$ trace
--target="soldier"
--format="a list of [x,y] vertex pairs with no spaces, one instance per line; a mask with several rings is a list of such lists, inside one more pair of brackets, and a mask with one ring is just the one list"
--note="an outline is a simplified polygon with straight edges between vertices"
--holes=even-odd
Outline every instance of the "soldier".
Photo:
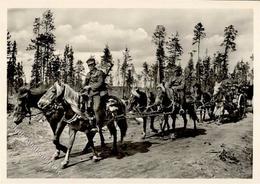
[[184,112],[185,98],[185,82],[184,77],[182,74],[182,70],[181,66],[177,66],[174,72],[174,74],[166,84],[166,91],[169,97],[174,100],[175,103],[180,106],[180,112]]
[[108,94],[107,86],[105,82],[105,80],[106,76],[104,72],[96,68],[96,63],[94,58],[91,58],[86,61],[89,69],[89,72],[86,77],[85,82],[84,93],[82,94],[85,99],[87,98],[88,103],[88,107],[93,106],[94,116],[95,114],[96,121],[92,121],[91,123],[93,127],[92,131],[96,131],[97,129],[97,124],[99,124],[99,117],[98,113],[100,113],[100,111],[104,110],[105,105],[101,105],[106,102],[105,101],[106,97]]

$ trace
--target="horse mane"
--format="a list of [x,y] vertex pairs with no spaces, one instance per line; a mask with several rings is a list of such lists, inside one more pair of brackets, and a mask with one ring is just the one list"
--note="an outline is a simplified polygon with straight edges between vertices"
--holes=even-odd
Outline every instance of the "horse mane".
[[32,88],[34,89],[30,89],[30,93],[35,96],[37,95],[41,95],[45,93],[47,90],[47,88]]
[[80,115],[82,115],[82,113],[80,109],[79,108],[78,104],[81,99],[80,98],[80,94],[77,92],[67,84],[62,83],[61,86],[64,86],[65,89],[64,94],[64,99],[71,107],[74,112]]

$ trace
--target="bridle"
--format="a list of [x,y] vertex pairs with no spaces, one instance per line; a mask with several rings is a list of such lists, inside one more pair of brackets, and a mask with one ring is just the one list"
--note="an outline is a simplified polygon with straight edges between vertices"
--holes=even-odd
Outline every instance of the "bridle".
[[[31,106],[29,106],[28,99],[29,101],[28,97],[30,92],[27,93],[29,94],[25,94],[27,95],[21,98],[18,98],[23,101],[21,102],[26,104],[22,104],[22,109],[25,109],[20,112],[16,112],[16,114],[19,114],[25,117],[25,118],[29,118],[29,124],[31,124],[31,121],[32,117],[40,115],[40,114],[45,115],[49,115],[53,112],[54,112],[60,107],[59,103],[55,101],[56,102],[52,103],[44,108],[45,109],[40,109],[40,112],[38,112],[34,114],[32,114],[31,110]],[[26,102],[26,103],[24,102],[25,100]],[[40,120],[42,118],[41,116]]]

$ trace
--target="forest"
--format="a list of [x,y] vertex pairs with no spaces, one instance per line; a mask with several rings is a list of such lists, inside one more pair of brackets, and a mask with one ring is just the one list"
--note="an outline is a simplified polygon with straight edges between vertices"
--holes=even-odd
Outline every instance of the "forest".
[[[123,98],[127,97],[132,87],[140,87],[146,90],[152,90],[160,83],[165,83],[173,73],[176,66],[181,66],[185,77],[186,89],[188,91],[192,90],[193,83],[199,83],[204,91],[212,93],[215,83],[226,80],[235,85],[246,85],[253,81],[253,69],[250,68],[249,61],[253,61],[253,55],[245,61],[242,59],[239,61],[231,61],[229,56],[232,52],[236,52],[236,39],[239,33],[233,25],[227,25],[223,30],[224,39],[220,46],[220,50],[212,55],[208,55],[207,50],[204,54],[200,49],[201,44],[207,35],[206,29],[200,21],[194,27],[192,44],[196,49],[189,51],[190,57],[187,66],[182,65],[182,56],[184,52],[183,48],[180,42],[180,32],[168,34],[164,25],[156,25],[152,37],[151,43],[156,49],[156,61],[143,61],[141,72],[137,73],[133,62],[134,58],[131,55],[131,48],[122,48],[122,59],[118,59],[114,60],[109,45],[105,43],[102,58],[96,58],[99,62],[99,68],[109,72],[107,79],[107,83],[111,86],[121,86]],[[32,87],[38,87],[42,85],[48,86],[52,85],[55,81],[60,80],[68,84],[78,91],[82,89],[84,82],[86,71],[83,65],[85,61],[75,60],[73,45],[65,44],[63,54],[56,54],[56,37],[54,33],[55,27],[55,14],[50,10],[46,10],[41,17],[36,17],[32,25],[33,38],[31,38],[30,43],[27,47],[27,51],[34,52],[33,63],[31,67],[31,78],[26,80],[24,76],[23,61],[17,61],[17,44],[16,40],[12,39],[12,33],[7,32],[7,90],[9,95],[15,94],[20,86],[28,84]],[[237,63],[232,72],[229,69],[229,62],[235,62]],[[111,71],[107,70],[111,67],[114,72],[114,76]],[[113,80],[117,78],[117,83]]]

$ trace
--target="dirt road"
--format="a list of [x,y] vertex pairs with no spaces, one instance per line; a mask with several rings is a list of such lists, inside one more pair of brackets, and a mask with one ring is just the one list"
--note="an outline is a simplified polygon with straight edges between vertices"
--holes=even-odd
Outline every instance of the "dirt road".
[[[188,129],[182,134],[179,128],[177,140],[163,139],[157,136],[152,136],[143,141],[141,138],[141,126],[133,122],[129,122],[129,128],[125,139],[126,147],[120,148],[120,157],[109,156],[98,162],[94,163],[90,158],[91,154],[80,155],[80,152],[83,148],[86,142],[86,136],[82,133],[78,133],[72,152],[69,167],[65,169],[60,169],[60,163],[63,161],[64,153],[61,158],[55,161],[51,161],[51,157],[55,150],[51,140],[52,138],[52,132],[47,122],[39,121],[40,117],[34,117],[30,126],[27,119],[15,129],[9,117],[8,120],[8,136],[7,149],[8,155],[7,170],[7,174],[9,178],[67,178],[252,178],[252,157],[253,114],[247,114],[246,118],[236,123],[231,123],[220,125],[204,123],[198,125],[198,131],[195,135],[192,130],[192,124],[191,120],[188,125]],[[66,128],[61,138],[61,142],[66,145],[68,140],[68,134]],[[109,147],[111,147],[111,140],[107,131],[105,131],[105,137]],[[177,127],[183,127],[181,119],[178,119]],[[94,144],[99,145],[99,139],[96,135]]]

